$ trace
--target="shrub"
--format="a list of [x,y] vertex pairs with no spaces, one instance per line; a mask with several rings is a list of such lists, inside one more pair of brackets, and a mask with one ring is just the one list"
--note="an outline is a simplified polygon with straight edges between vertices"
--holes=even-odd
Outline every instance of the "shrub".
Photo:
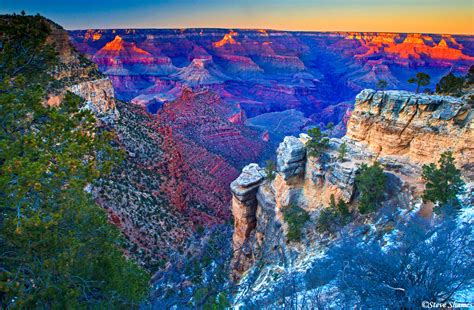
[[317,230],[322,233],[325,232],[335,232],[338,227],[346,225],[351,220],[351,214],[347,205],[341,198],[336,205],[336,202],[333,193],[330,198],[330,205],[326,208],[322,210],[318,218],[317,223]]
[[347,145],[344,141],[344,143],[342,143],[339,149],[338,159],[342,161],[343,161],[345,156],[347,153],[348,147],[347,149]]
[[436,86],[436,93],[444,94],[459,95],[460,95],[461,92],[464,85],[465,79],[461,77],[456,77],[453,73],[449,73],[449,74],[443,77]]
[[274,161],[272,160],[267,160],[266,162],[265,171],[267,179],[271,181],[272,180],[275,178],[275,174],[276,166]]
[[388,85],[388,82],[385,80],[381,79],[380,78],[377,82],[376,86],[378,90],[382,90],[382,91],[386,89]]
[[337,287],[340,293],[338,301],[342,308],[352,307],[378,309],[407,309],[416,308],[427,300],[442,302],[451,301],[454,296],[471,290],[474,277],[471,248],[473,242],[471,225],[463,225],[453,220],[444,220],[434,226],[416,216],[408,221],[397,224],[397,241],[390,246],[371,236],[358,236],[345,235],[338,243],[330,247],[323,258],[314,262],[305,275],[305,280],[309,288],[312,289],[329,282]]
[[301,231],[305,223],[309,220],[309,216],[307,212],[303,209],[295,205],[291,205],[283,210],[284,219],[287,223],[289,227],[287,237],[289,241],[300,241],[302,232]]
[[327,147],[329,142],[329,140],[325,134],[321,132],[320,128],[315,127],[307,131],[310,138],[306,145],[308,151],[308,155],[314,157],[319,157],[322,153]]
[[423,199],[440,204],[433,210],[438,214],[442,212],[445,207],[449,206],[458,207],[459,203],[457,196],[463,192],[464,183],[461,178],[461,172],[455,166],[452,152],[448,151],[441,154],[438,164],[439,168],[433,163],[423,166],[423,171],[422,176],[426,183],[425,186],[425,190],[423,194]]
[[372,212],[376,210],[383,196],[384,192],[386,177],[379,163],[375,162],[372,166],[367,166],[366,164],[362,164],[361,168],[359,169],[359,173],[356,177],[356,186],[360,193],[360,198],[359,211],[363,214]]

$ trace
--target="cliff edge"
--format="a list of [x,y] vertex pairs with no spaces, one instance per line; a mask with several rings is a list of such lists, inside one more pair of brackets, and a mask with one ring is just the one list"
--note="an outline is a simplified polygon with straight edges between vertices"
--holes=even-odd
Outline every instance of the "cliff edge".
[[[423,202],[421,198],[424,186],[421,176],[423,164],[437,161],[442,152],[451,150],[467,184],[469,193],[473,183],[474,163],[474,151],[472,143],[474,135],[473,103],[470,99],[417,94],[401,91],[377,92],[369,89],[361,92],[356,98],[355,108],[349,121],[347,134],[342,139],[332,138],[323,154],[319,158],[307,156],[306,145],[309,138],[305,133],[299,137],[287,136],[277,150],[276,175],[272,177],[256,164],[246,166],[239,177],[231,184],[232,198],[232,210],[235,225],[233,239],[234,258],[232,262],[234,279],[238,279],[253,266],[253,262],[263,259],[269,262],[287,262],[295,259],[318,238],[314,228],[307,231],[304,243],[293,242],[287,237],[289,227],[283,212],[292,206],[297,206],[308,212],[311,218],[317,218],[321,211],[330,204],[332,195],[336,201],[343,200],[352,210],[357,204],[359,199],[355,179],[362,164],[371,164],[376,161],[380,163],[386,176],[386,182],[382,206],[391,210],[415,210],[429,214],[433,204]],[[344,142],[348,151],[342,160],[339,156],[339,149]],[[472,204],[472,197],[468,194],[465,203]]]

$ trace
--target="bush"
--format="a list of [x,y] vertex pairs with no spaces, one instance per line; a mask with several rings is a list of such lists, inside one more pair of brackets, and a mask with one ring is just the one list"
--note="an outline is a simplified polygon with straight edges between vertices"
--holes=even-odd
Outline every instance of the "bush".
[[347,205],[342,199],[339,200],[337,204],[336,204],[334,195],[332,194],[330,198],[331,200],[330,205],[326,208],[322,210],[318,218],[317,223],[317,230],[322,233],[327,232],[334,233],[337,229],[337,228],[345,225],[349,223],[351,219],[351,214]]
[[439,205],[434,209],[435,213],[442,213],[443,209],[449,206],[458,207],[459,203],[457,196],[463,192],[464,188],[464,183],[461,178],[461,172],[455,166],[452,152],[448,151],[441,154],[438,164],[439,168],[437,168],[435,164],[424,165],[422,176],[426,183],[425,186],[425,190],[423,194],[423,199],[437,203]]
[[396,309],[408,309],[417,308],[426,300],[438,302],[451,301],[458,293],[471,291],[474,278],[472,252],[467,250],[473,246],[472,227],[467,224],[461,225],[453,220],[444,220],[432,227],[428,221],[416,217],[397,225],[396,241],[390,245],[385,244],[378,239],[370,236],[357,236],[345,235],[336,245],[329,248],[324,258],[314,263],[305,275],[306,284],[312,289],[326,283],[330,282],[336,286],[341,294],[337,300],[342,308]]
[[308,155],[314,157],[319,157],[327,147],[329,142],[329,140],[326,135],[321,132],[320,128],[315,127],[307,131],[310,138],[306,145],[308,151]]
[[347,153],[348,147],[347,149],[347,145],[344,141],[344,143],[342,143],[339,149],[338,160],[339,160],[343,161]]
[[381,79],[377,81],[376,85],[377,89],[382,91],[386,89],[388,85],[388,82],[385,80]]
[[267,179],[271,181],[272,180],[275,178],[275,174],[276,166],[274,161],[272,160],[267,160],[266,162],[265,171]]
[[436,86],[436,93],[443,94],[456,95],[460,95],[463,87],[464,85],[465,79],[461,77],[456,77],[453,73],[449,73],[449,74],[443,77]]
[[283,209],[284,218],[287,223],[289,227],[287,237],[289,241],[300,241],[301,239],[302,229],[305,223],[309,220],[309,216],[307,212],[303,209],[295,205],[292,205],[287,208]]
[[386,177],[379,163],[375,162],[372,166],[368,166],[363,163],[356,178],[356,186],[360,193],[360,198],[359,209],[360,213],[364,214],[372,212],[376,210],[379,204],[383,197]]

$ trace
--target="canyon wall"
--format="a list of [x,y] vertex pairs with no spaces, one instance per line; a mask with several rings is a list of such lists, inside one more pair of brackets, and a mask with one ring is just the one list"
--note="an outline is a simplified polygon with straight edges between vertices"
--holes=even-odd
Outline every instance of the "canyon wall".
[[59,61],[57,65],[50,70],[49,74],[54,78],[55,82],[54,87],[48,90],[47,104],[51,106],[58,106],[67,92],[71,92],[81,97],[86,100],[86,106],[104,120],[111,120],[116,119],[115,98],[115,94],[111,80],[106,76],[100,73],[96,64],[86,58],[74,49],[70,42],[68,33],[61,27],[50,21],[48,22],[51,32],[45,42],[54,46],[58,55]]
[[[425,186],[421,178],[422,164],[437,161],[440,153],[449,150],[454,151],[457,166],[461,168],[466,182],[472,187],[474,167],[472,150],[473,124],[473,106],[469,99],[414,94],[401,91],[379,92],[364,90],[357,96],[355,108],[349,122],[348,133],[342,139],[332,138],[323,154],[317,158],[306,156],[306,144],[309,138],[305,133],[299,137],[287,136],[277,149],[276,176],[271,177],[255,163],[246,166],[239,177],[231,183],[231,190],[233,195],[232,206],[235,227],[233,239],[234,257],[232,262],[234,279],[238,279],[258,259],[285,262],[305,247],[289,242],[286,237],[288,226],[282,211],[295,205],[317,216],[321,209],[329,206],[332,194],[336,201],[343,200],[353,209],[359,201],[355,178],[362,164],[372,164],[375,160],[380,163],[387,178],[384,194],[383,207],[410,209],[415,203],[422,204],[420,197]],[[343,159],[339,158],[339,150],[343,142],[347,147],[347,153]]]
[[367,145],[370,150],[381,156],[404,156],[410,160],[421,164],[434,162],[438,159],[440,154],[448,149],[452,151],[460,167],[465,171],[472,169],[474,154],[474,129],[473,111],[474,101],[468,94],[463,98],[417,94],[401,91],[391,91],[377,92],[373,90],[364,90],[356,97],[355,108],[349,121],[346,137],[352,140],[362,142]]

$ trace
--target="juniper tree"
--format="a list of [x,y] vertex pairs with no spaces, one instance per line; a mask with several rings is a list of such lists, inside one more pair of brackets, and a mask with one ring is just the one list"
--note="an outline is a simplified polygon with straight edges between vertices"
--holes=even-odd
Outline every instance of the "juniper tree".
[[425,189],[423,195],[423,199],[439,204],[434,210],[437,213],[442,212],[445,207],[450,206],[457,207],[459,206],[458,195],[462,193],[464,189],[464,183],[462,179],[460,170],[456,168],[454,159],[451,151],[442,153],[438,162],[438,167],[433,163],[423,166],[423,171],[422,176],[425,182]]
[[415,77],[409,79],[408,82],[408,83],[413,84],[415,83],[417,85],[416,90],[415,92],[418,93],[420,87],[429,85],[430,83],[430,76],[427,74],[422,72],[418,72]]
[[310,138],[306,145],[308,151],[308,155],[314,157],[319,157],[327,147],[329,142],[327,135],[321,132],[320,128],[316,127],[309,130],[308,129],[308,134]]
[[360,194],[359,207],[359,211],[363,214],[372,212],[376,210],[382,198],[383,198],[385,185],[386,177],[379,163],[375,162],[371,167],[365,164],[362,164],[355,179],[357,188]]

